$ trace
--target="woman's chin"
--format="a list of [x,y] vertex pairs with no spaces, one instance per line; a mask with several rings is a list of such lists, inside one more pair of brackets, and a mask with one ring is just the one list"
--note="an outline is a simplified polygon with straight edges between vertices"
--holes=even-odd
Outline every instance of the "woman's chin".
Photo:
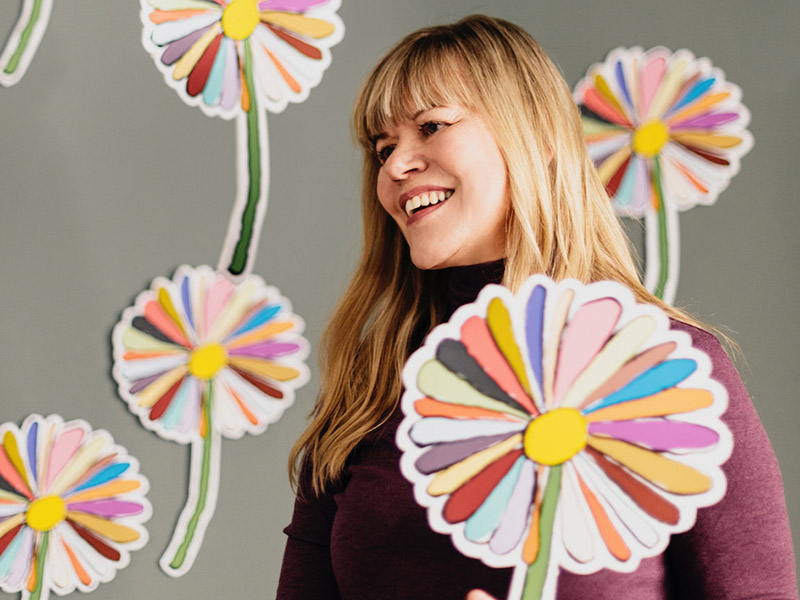
[[420,270],[435,270],[453,266],[452,261],[452,257],[443,255],[438,249],[414,247],[410,246],[410,257],[413,264]]
[[446,264],[425,258],[415,259],[412,254],[411,260],[417,269],[422,270],[435,270],[445,268],[453,265]]

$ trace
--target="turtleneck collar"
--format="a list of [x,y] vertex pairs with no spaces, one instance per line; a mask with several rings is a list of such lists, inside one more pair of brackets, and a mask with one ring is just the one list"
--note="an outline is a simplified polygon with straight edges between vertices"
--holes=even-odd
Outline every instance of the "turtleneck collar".
[[449,319],[453,312],[462,305],[474,301],[482,288],[489,283],[499,284],[503,277],[505,265],[505,259],[500,259],[495,261],[480,264],[452,267],[447,270],[447,312],[445,316],[445,320]]

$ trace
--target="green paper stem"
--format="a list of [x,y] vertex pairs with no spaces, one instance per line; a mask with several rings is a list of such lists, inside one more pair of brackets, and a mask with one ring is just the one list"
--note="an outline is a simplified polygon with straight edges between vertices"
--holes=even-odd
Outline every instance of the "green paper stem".
[[528,567],[521,600],[541,600],[549,566],[552,543],[554,522],[561,484],[562,472],[562,465],[551,466],[547,480],[540,514],[539,533],[540,544],[536,560]]
[[33,31],[41,16],[41,11],[43,0],[34,0],[33,7],[31,11],[30,19],[21,33],[17,47],[11,57],[4,70],[5,74],[11,75],[18,69],[22,56],[29,44]]
[[43,532],[42,538],[36,560],[36,582],[35,587],[28,600],[40,600],[43,588],[44,567],[49,540],[49,532]]
[[663,191],[661,184],[661,169],[658,157],[655,157],[653,161],[653,180],[658,202],[658,209],[657,213],[658,223],[659,255],[659,260],[660,268],[658,281],[654,293],[659,299],[663,299],[670,266],[669,261],[669,236],[667,224],[667,217]]
[[[183,541],[177,550],[174,557],[170,563],[170,567],[177,569],[181,567],[186,559],[187,553],[196,532],[198,524],[206,506],[209,486],[211,467],[212,443],[213,436],[212,431],[212,412],[211,407],[213,396],[213,385],[209,380],[208,389],[203,405],[206,417],[206,433],[203,438],[202,451],[200,486],[196,506],[187,526]],[[193,443],[192,449],[193,453],[196,447]]]
[[252,56],[249,44],[244,43],[244,76],[249,96],[249,108],[247,112],[248,186],[247,202],[242,213],[239,237],[234,249],[227,271],[234,275],[241,275],[247,267],[249,250],[254,231],[257,207],[260,200],[261,171],[260,166],[260,147],[258,129],[258,111],[252,64]]

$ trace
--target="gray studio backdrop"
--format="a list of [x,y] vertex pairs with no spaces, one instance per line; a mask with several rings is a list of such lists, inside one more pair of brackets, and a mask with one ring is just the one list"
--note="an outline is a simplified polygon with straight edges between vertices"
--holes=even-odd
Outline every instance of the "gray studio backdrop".
[[[141,470],[151,481],[150,542],[113,581],[94,592],[95,599],[273,597],[293,501],[286,474],[288,450],[303,428],[319,383],[312,351],[313,379],[297,396],[295,405],[262,436],[222,442],[221,488],[216,513],[192,571],[172,581],[156,567],[186,496],[189,450],[146,431],[117,396],[110,375],[110,331],[122,312],[156,275],[169,276],[179,264],[216,264],[233,202],[235,125],[184,105],[142,47],[138,1],[56,0],[47,32],[26,75],[16,87],[0,90],[0,421],[20,421],[31,412],[86,419],[96,428],[105,428],[141,462]],[[272,174],[269,205],[255,270],[292,300],[295,311],[306,319],[308,338],[314,347],[356,258],[360,227],[358,203],[359,156],[350,139],[349,114],[358,85],[369,68],[390,45],[410,30],[480,12],[509,19],[528,29],[556,61],[571,86],[616,45],[684,47],[709,58],[742,88],[756,145],[714,207],[698,207],[680,216],[682,260],[677,302],[705,321],[731,330],[746,358],[737,362],[781,463],[794,531],[800,531],[798,456],[800,322],[798,311],[800,205],[797,200],[800,76],[799,50],[800,3],[787,0],[690,0],[609,2],[514,0],[343,0],[339,14],[347,26],[344,40],[332,50],[332,64],[307,101],[268,118]],[[22,1],[0,3],[0,37],[10,30]],[[641,229],[628,227],[640,242]]]

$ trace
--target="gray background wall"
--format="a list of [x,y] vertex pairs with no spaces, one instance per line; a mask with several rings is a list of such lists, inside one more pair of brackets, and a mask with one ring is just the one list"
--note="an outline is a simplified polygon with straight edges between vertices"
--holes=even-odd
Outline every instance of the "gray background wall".
[[[234,186],[234,125],[186,106],[166,84],[140,43],[139,2],[56,1],[48,30],[27,74],[17,86],[0,92],[0,421],[19,421],[32,412],[87,419],[95,428],[105,428],[140,461],[151,482],[150,544],[132,555],[132,564],[93,594],[97,599],[272,597],[276,588],[284,540],[293,500],[284,469],[289,448],[301,431],[318,387],[317,373],[281,421],[261,436],[223,442],[220,498],[194,569],[182,579],[171,580],[156,567],[185,498],[189,450],[146,431],[118,398],[110,378],[110,330],[121,312],[156,275],[170,275],[179,264],[216,264],[230,212]],[[343,42],[333,49],[333,63],[308,100],[269,118],[272,173],[269,208],[255,271],[288,296],[307,323],[307,336],[314,346],[357,255],[359,156],[349,139],[348,120],[356,88],[374,61],[395,41],[410,30],[480,12],[513,20],[531,32],[559,65],[571,86],[612,48],[621,45],[684,47],[710,59],[743,89],[743,101],[751,109],[755,147],[742,163],[742,170],[712,208],[695,208],[681,217],[682,263],[677,302],[705,321],[731,330],[747,359],[738,364],[781,463],[794,531],[800,531],[798,453],[800,323],[798,305],[800,205],[797,199],[797,150],[800,134],[799,3],[789,0],[558,1],[518,0],[344,0],[339,13],[348,28]],[[20,2],[0,3],[0,39],[12,27]]]

